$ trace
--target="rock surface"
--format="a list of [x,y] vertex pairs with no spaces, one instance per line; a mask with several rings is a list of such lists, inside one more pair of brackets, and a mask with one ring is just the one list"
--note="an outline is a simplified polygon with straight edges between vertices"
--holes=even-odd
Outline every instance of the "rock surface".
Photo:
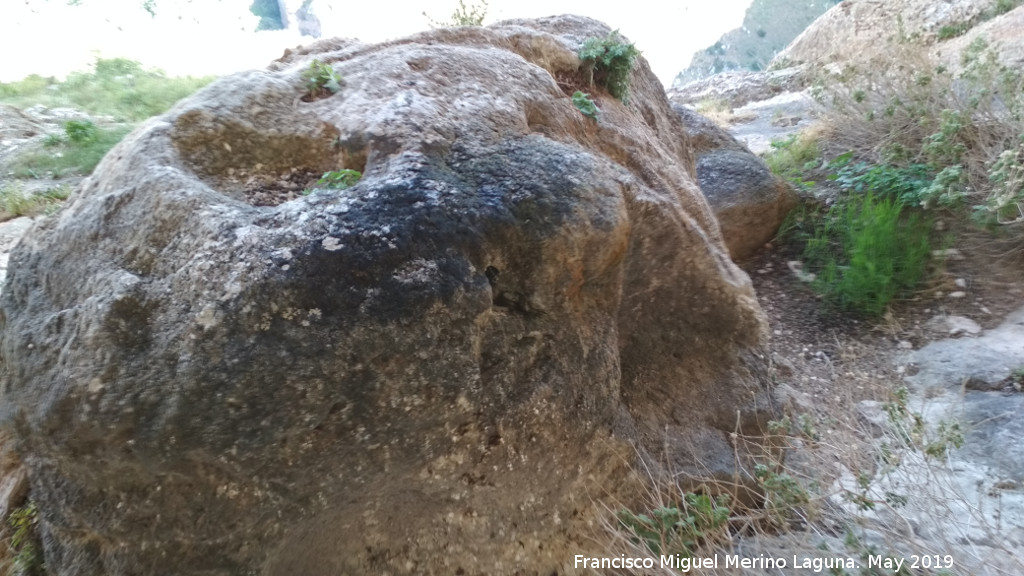
[[929,344],[914,353],[908,360],[919,367],[919,372],[907,378],[909,382],[920,388],[958,388],[962,386],[978,389],[990,389],[997,388],[1010,377],[1013,371],[1024,366],[1024,308],[1010,315],[998,328],[983,333],[978,338],[964,339],[944,339]]
[[767,72],[735,71],[725,72],[703,79],[676,86],[669,90],[668,94],[671,101],[683,104],[696,104],[707,100],[724,102],[735,108],[753,102],[767,100],[780,94],[800,88],[801,76],[805,69],[799,65],[789,68]]
[[977,41],[981,40],[994,49],[998,61],[1003,65],[1016,70],[1024,69],[1024,4],[998,17],[973,27],[963,35],[938,44],[933,49],[933,56],[937,61],[955,73],[960,72],[963,66],[963,54],[966,49]]
[[[906,540],[955,552],[958,566],[968,573],[989,574],[1018,573],[1024,561],[1019,552],[1024,544],[1024,442],[1024,395],[1011,388],[989,392],[1005,383],[1013,370],[1024,367],[1024,307],[1009,315],[1001,325],[974,338],[948,338],[931,343],[899,360],[901,364],[917,366],[917,372],[904,378],[911,387],[907,407],[928,425],[917,433],[930,445],[945,445],[949,451],[940,458],[927,460],[920,454],[907,453],[898,473],[880,470],[873,494],[897,493],[909,485],[915,488],[905,506],[899,508],[879,507],[874,514],[882,527],[906,526]],[[953,445],[954,429],[962,434],[962,448]]]
[[797,205],[796,195],[784,181],[773,174],[766,164],[727,132],[689,108],[673,104],[673,109],[681,116],[697,159],[697,176],[699,184],[717,218],[732,258],[739,260],[750,256],[773,238],[785,217]]
[[[735,456],[728,434],[758,430],[768,417],[766,325],[747,276],[730,261],[717,222],[695,182],[696,160],[683,126],[644,60],[633,71],[629,106],[593,88],[601,112],[597,123],[578,113],[569,96],[581,83],[575,52],[585,38],[607,36],[609,27],[575,16],[436,31],[373,46],[330,40],[291,53],[268,69],[226,77],[133,132],[111,152],[58,215],[38,223],[15,250],[0,306],[2,314],[3,424],[17,435],[38,507],[48,569],[57,576],[104,575],[573,574],[572,555],[593,548],[594,498],[637,499],[641,492],[630,464],[647,452],[677,472],[733,477]],[[344,76],[342,91],[324,99],[303,98],[303,72],[314,57]],[[318,189],[303,196],[325,170],[361,170],[363,179],[347,190]]]
[[996,0],[946,0],[939,2],[932,0],[846,0],[831,9],[813,23],[784,50],[775,57],[772,65],[810,64],[817,67],[833,63],[856,66],[868,63],[875,59],[890,60],[895,46],[901,42],[903,37],[918,37],[926,42],[934,43],[943,27],[960,25],[977,19],[996,4]]

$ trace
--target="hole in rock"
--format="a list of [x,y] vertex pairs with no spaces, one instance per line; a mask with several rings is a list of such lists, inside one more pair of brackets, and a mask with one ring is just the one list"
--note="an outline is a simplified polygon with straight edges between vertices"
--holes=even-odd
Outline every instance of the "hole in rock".
[[588,94],[597,102],[597,85],[591,85],[582,78],[582,74],[578,71],[569,71],[561,70],[554,73],[554,78],[557,84],[566,96],[571,97],[577,90]]
[[493,288],[497,281],[500,274],[500,271],[496,268],[492,266],[488,266],[485,270],[485,274],[491,287]]
[[305,168],[292,170],[283,174],[249,174],[236,172],[235,178],[243,183],[242,194],[245,201],[253,206],[276,206],[288,201],[298,198],[311,191],[324,173]]

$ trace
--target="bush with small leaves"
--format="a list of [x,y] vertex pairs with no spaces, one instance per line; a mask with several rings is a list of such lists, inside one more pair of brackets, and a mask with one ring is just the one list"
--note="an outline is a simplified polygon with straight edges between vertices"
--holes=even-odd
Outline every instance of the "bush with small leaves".
[[64,131],[70,141],[77,144],[86,144],[95,141],[98,137],[98,130],[94,123],[89,120],[71,120],[64,123]]
[[578,54],[583,63],[582,69],[588,82],[592,85],[596,84],[605,87],[611,95],[624,103],[628,101],[630,74],[636,59],[640,55],[640,51],[636,49],[634,44],[625,44],[616,31],[603,38],[589,38],[585,41]]
[[687,493],[678,505],[659,507],[647,513],[638,514],[626,509],[620,510],[617,515],[620,525],[630,533],[637,544],[642,544],[656,556],[680,554],[686,556],[692,556],[700,545],[706,541],[727,530],[730,513],[730,497],[725,494],[713,497],[705,494]]

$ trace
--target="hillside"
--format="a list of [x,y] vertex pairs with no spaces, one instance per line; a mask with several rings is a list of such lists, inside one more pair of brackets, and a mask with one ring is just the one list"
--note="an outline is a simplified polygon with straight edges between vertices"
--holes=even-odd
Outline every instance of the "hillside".
[[808,25],[834,5],[838,4],[838,0],[754,0],[747,12],[741,27],[726,33],[719,41],[694,55],[690,65],[675,78],[674,85],[679,85],[730,70],[748,70],[759,71],[765,69],[774,56],[796,38]]

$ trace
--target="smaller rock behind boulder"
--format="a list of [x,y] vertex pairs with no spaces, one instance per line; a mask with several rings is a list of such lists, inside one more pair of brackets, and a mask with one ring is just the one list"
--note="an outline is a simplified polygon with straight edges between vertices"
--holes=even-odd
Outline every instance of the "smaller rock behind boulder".
[[773,174],[765,163],[720,127],[691,109],[674,103],[672,108],[681,116],[696,157],[698,183],[718,220],[731,257],[735,260],[746,258],[772,239],[788,213],[796,204],[796,195],[784,181]]

